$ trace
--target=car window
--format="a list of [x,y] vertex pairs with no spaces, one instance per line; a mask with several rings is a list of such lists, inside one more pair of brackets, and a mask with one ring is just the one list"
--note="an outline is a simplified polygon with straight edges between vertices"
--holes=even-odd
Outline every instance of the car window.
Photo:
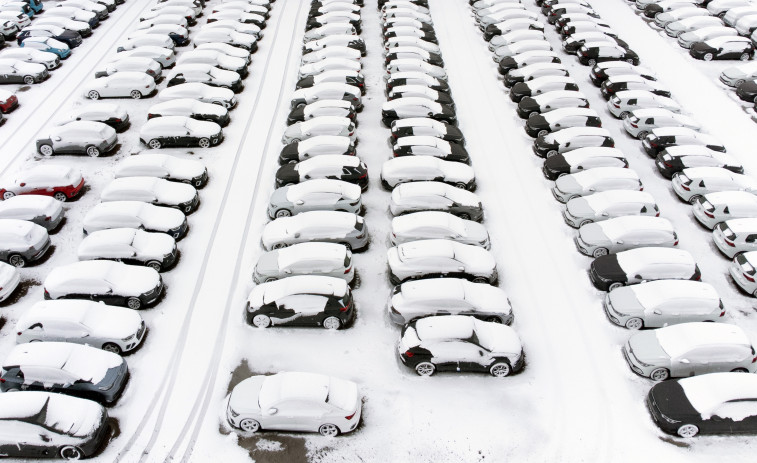
[[325,296],[306,294],[297,294],[281,298],[275,302],[279,310],[293,310],[298,313],[302,313],[306,315],[310,315],[320,313],[324,310],[329,299]]
[[738,422],[744,420],[745,418],[757,416],[757,400],[744,400],[742,401],[736,401],[726,402],[713,411],[713,415],[718,417],[731,419]]

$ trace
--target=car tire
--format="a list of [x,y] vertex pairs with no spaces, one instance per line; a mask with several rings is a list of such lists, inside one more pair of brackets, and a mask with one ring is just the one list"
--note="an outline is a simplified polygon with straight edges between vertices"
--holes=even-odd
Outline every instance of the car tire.
[[149,261],[145,264],[146,266],[155,270],[159,273],[162,269],[162,265],[161,262],[154,260],[150,260],[152,261]]
[[60,448],[59,453],[62,459],[67,460],[79,460],[84,457],[84,454],[79,447],[68,445],[70,446],[64,446]]
[[738,373],[746,373],[750,372],[745,368],[743,368],[739,367],[741,368],[736,368],[732,370],[731,371],[731,372]]
[[63,202],[67,201],[68,198],[65,193],[61,192],[56,192],[53,196],[53,198],[59,201]]
[[626,119],[628,117],[629,113],[628,111],[624,111],[620,113],[619,118],[622,119]]
[[341,321],[338,317],[332,316],[330,316],[325,319],[324,319],[322,324],[323,328],[327,329],[328,330],[337,330],[342,327],[341,326]]
[[140,299],[136,297],[131,297],[127,299],[127,307],[133,310],[137,310],[141,308],[142,307],[142,303]]
[[7,200],[15,196],[15,193],[14,193],[10,191],[7,191],[3,193],[3,200]]
[[470,215],[466,213],[460,213],[462,214],[458,214],[458,217],[465,220],[470,220]]
[[489,281],[487,278],[478,276],[472,279],[472,282],[475,283],[489,283]]
[[153,149],[160,149],[162,145],[159,139],[152,139],[148,141],[148,146]]
[[749,53],[742,53],[739,58],[741,62],[742,61],[747,61],[751,58],[750,57]]
[[252,320],[252,324],[256,327],[261,328],[267,328],[271,326],[271,318],[265,315],[260,314],[255,316],[254,316]]
[[504,362],[497,362],[489,369],[489,373],[493,376],[498,378],[502,378],[510,375],[512,371],[511,367],[508,363]]
[[540,112],[534,111],[530,113],[529,113],[528,117],[529,119],[537,116],[540,115]]
[[656,368],[651,372],[649,376],[651,380],[658,381],[663,381],[669,378],[670,376],[670,371],[666,368]]
[[274,213],[275,218],[285,217],[289,217],[292,215],[290,211],[286,209],[279,209]]
[[595,258],[606,255],[609,253],[608,249],[603,247],[598,247],[600,248],[596,248],[591,255]]
[[467,189],[467,185],[465,183],[459,182],[455,184],[455,187],[465,190]]
[[647,136],[649,132],[647,131],[642,131],[637,134],[637,139],[642,140]]
[[551,150],[547,152],[546,155],[547,158],[555,156],[558,154],[557,150]]
[[87,93],[87,97],[93,100],[97,100],[100,98],[100,94],[96,91],[92,90]]
[[198,146],[202,148],[209,148],[211,145],[210,139],[203,137],[198,140]]
[[579,223],[579,228],[585,225],[594,222],[591,220],[587,219],[582,221]]
[[13,254],[9,256],[8,261],[9,264],[17,268],[21,268],[25,267],[26,263],[26,259],[22,256],[18,254]]
[[624,286],[623,283],[619,282],[614,282],[610,284],[608,288],[608,291],[611,291],[617,288]]
[[589,66],[591,66],[592,67],[596,65],[596,60],[594,59],[590,59],[587,61],[588,65]]
[[288,246],[284,243],[276,243],[271,246],[272,251],[273,250],[280,249],[287,247]]
[[757,289],[752,293],[753,297],[756,297],[757,299]]
[[247,432],[254,433],[260,430],[260,426],[259,422],[253,419],[247,418],[240,421],[239,428],[243,431]]
[[265,279],[264,282],[268,283],[271,282],[276,281],[279,279],[275,277],[269,277]]
[[86,154],[91,157],[99,157],[100,155],[100,151],[97,147],[93,146],[90,146],[86,148]]
[[32,76],[28,75],[23,78],[23,82],[27,85],[31,85],[34,84],[34,79]]
[[54,151],[52,146],[48,144],[43,144],[38,148],[38,152],[42,155],[48,157],[53,155]]
[[102,350],[120,355],[122,354],[122,349],[117,344],[108,342],[108,343],[103,344],[102,349]]
[[689,199],[688,202],[693,205],[701,198],[701,195],[695,194],[696,195],[692,195]]
[[319,432],[322,436],[329,437],[335,437],[339,435],[340,431],[336,425],[332,424],[324,424],[319,427]]
[[496,316],[492,316],[485,318],[486,323],[487,322],[493,323],[504,324],[503,320],[500,317]]
[[428,362],[421,362],[416,365],[415,369],[416,373],[420,376],[425,376],[427,377],[433,375],[435,372],[435,367],[432,363]]
[[629,319],[625,322],[625,327],[630,330],[638,330],[642,328],[643,328],[644,324],[642,319],[638,317],[633,317]]
[[740,79],[736,81],[734,87],[737,87],[741,85],[746,81],[742,79]]
[[625,61],[630,64],[635,65],[635,60],[630,58]]
[[130,97],[133,99],[141,99],[143,96],[141,92],[137,90],[132,90],[130,93]]
[[695,436],[699,433],[699,429],[696,425],[686,424],[679,427],[676,432],[679,437],[686,438],[690,438]]
[[713,59],[714,55],[711,53],[706,53],[703,57],[702,59],[705,61],[711,61]]
[[537,134],[537,138],[547,134],[550,132],[548,130],[542,129],[543,130],[539,130],[539,132]]

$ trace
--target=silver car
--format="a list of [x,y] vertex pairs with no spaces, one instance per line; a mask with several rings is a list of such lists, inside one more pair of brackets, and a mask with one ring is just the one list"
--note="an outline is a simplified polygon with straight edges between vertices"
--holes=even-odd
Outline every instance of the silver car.
[[283,144],[291,143],[322,135],[333,135],[349,137],[353,143],[356,139],[354,123],[348,117],[321,116],[302,122],[295,123],[287,128],[284,133],[281,140]]
[[488,250],[490,246],[489,234],[484,226],[474,221],[462,219],[449,213],[436,211],[423,211],[396,217],[392,221],[390,240],[393,246],[408,242],[427,239],[445,239],[466,244],[480,246]]
[[259,258],[253,272],[253,281],[258,284],[296,275],[316,275],[327,276],[344,279],[348,284],[353,281],[355,273],[352,263],[352,252],[342,244],[319,242],[305,242],[263,253]]
[[615,324],[635,331],[644,327],[654,328],[689,322],[713,322],[725,316],[726,312],[718,293],[712,285],[698,281],[680,280],[657,280],[630,286],[615,288],[604,297],[604,308],[608,319]]
[[270,218],[286,217],[309,211],[343,211],[358,214],[362,212],[361,188],[357,185],[340,180],[332,179],[313,179],[298,184],[282,187],[275,190],[270,197],[268,208],[268,214]]
[[660,212],[659,208],[651,194],[640,191],[618,190],[610,190],[583,197],[573,198],[567,202],[563,215],[565,222],[572,227],[577,228],[590,223],[603,221],[614,217],[631,216],[659,216]]
[[35,195],[19,195],[0,202],[0,219],[13,219],[29,221],[43,227],[49,232],[56,229],[66,217],[61,202],[49,196]]
[[439,182],[404,182],[393,189],[389,208],[393,215],[397,216],[412,212],[425,211],[439,211],[448,212],[466,220],[482,221],[484,216],[482,204],[479,197],[474,193]]
[[32,263],[42,258],[50,247],[51,243],[48,233],[46,229],[34,223],[23,220],[11,219],[0,219],[0,260],[8,263],[16,267],[23,267],[29,263]]
[[718,224],[727,220],[741,218],[757,217],[757,195],[743,191],[724,191],[707,194],[701,197],[694,203],[692,209],[694,217],[703,225],[711,230]]
[[755,372],[757,365],[753,361],[755,350],[749,338],[741,328],[736,325],[704,323],[686,323],[638,333],[631,337],[623,348],[623,354],[629,366],[636,374],[659,381],[674,377],[684,377],[719,372]]
[[734,28],[725,26],[715,26],[711,27],[706,27],[693,31],[681,33],[677,38],[678,44],[685,49],[689,49],[694,43],[701,42],[720,37],[733,37],[738,35],[738,33]]
[[474,169],[464,163],[443,160],[432,156],[402,156],[384,162],[381,171],[381,183],[386,189],[391,189],[402,183],[418,181],[440,181],[463,189],[474,190],[476,185]]
[[79,260],[111,260],[136,265],[145,265],[159,272],[170,268],[176,261],[178,254],[175,239],[164,233],[153,233],[133,228],[115,228],[93,232],[83,239],[78,248],[77,253]]
[[364,219],[356,214],[338,211],[309,211],[290,217],[281,217],[267,224],[263,231],[261,241],[263,248],[267,250],[278,249],[299,243],[313,241],[330,242],[343,244],[355,252],[365,250],[370,242]]
[[593,257],[597,257],[639,247],[673,247],[678,245],[678,237],[671,223],[666,219],[658,217],[632,216],[624,216],[610,219],[596,223],[591,223],[581,226],[578,234],[574,239],[577,248],[582,254]]
[[498,274],[493,255],[488,251],[480,247],[455,242],[443,239],[430,239],[406,243],[390,248],[387,252],[387,259],[389,267],[389,279],[392,284],[398,284],[408,280],[441,277],[448,277],[465,278],[477,283],[497,284]]
[[752,80],[757,78],[757,63],[753,62],[752,63],[748,63],[726,68],[720,74],[719,78],[722,83],[730,87],[735,88],[739,86],[748,80]]
[[633,169],[616,167],[598,167],[584,171],[559,177],[552,188],[553,195],[560,203],[566,203],[570,200],[582,196],[588,196],[600,192],[611,190],[621,190],[640,191],[644,189],[637,173]]

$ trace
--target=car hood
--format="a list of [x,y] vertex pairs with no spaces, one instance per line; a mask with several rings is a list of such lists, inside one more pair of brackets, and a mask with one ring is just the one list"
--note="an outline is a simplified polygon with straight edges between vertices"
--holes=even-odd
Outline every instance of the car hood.
[[151,291],[159,285],[160,281],[160,275],[154,270],[147,267],[129,266],[128,271],[123,273],[121,278],[113,279],[116,281],[111,281],[114,287],[114,293],[127,296],[136,296]]
[[258,260],[255,268],[258,273],[265,274],[278,273],[279,269],[278,262],[278,251],[273,251],[264,253],[260,256]]
[[260,413],[260,408],[258,403],[259,393],[264,381],[265,377],[259,376],[251,377],[242,381],[234,387],[230,396],[229,402],[229,406],[235,413]]
[[575,217],[592,217],[595,215],[595,211],[590,206],[586,199],[582,198],[575,198],[567,202],[567,209],[569,213]]
[[565,158],[562,154],[559,154],[554,156],[546,158],[544,162],[545,167],[549,170],[557,172],[569,172],[571,165],[567,162]]
[[152,229],[165,231],[179,227],[184,222],[185,218],[184,214],[178,210],[166,207],[156,207],[148,207],[140,216],[143,224]]
[[629,287],[624,287],[618,288],[608,293],[608,297],[611,304],[618,312],[632,316],[640,316],[644,314],[644,309],[639,302],[635,295],[634,288],[633,286]]
[[598,245],[602,245],[609,244],[609,240],[603,231],[601,225],[597,223],[590,223],[581,227],[579,231],[580,236],[583,241],[588,244]]
[[560,177],[555,181],[555,185],[561,192],[568,193],[572,192],[579,193],[583,191],[583,189],[575,179],[570,175],[565,175],[567,176]]
[[617,256],[613,254],[598,257],[590,264],[592,269],[600,276],[611,281],[627,281],[627,276],[625,271],[620,266],[617,260]]
[[666,365],[670,360],[669,355],[663,350],[658,341],[655,329],[648,331],[642,331],[632,336],[629,340],[627,345],[632,351],[634,356],[641,362],[656,365]]
[[140,329],[142,322],[141,316],[136,312],[130,309],[118,307],[109,308],[106,310],[98,310],[88,314],[86,322],[98,336],[105,338],[122,339],[134,334]]

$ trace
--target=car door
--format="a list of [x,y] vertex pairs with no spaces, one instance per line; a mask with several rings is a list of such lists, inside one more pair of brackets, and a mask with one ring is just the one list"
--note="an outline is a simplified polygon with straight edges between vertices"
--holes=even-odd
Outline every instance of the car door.
[[20,420],[1,420],[0,425],[0,436],[0,456],[36,458],[55,456],[56,450],[52,442],[55,436],[49,431],[38,425]]
[[458,366],[460,372],[479,372],[486,371],[489,364],[493,362],[490,352],[482,347],[473,343],[465,342],[460,351],[460,358]]
[[106,304],[119,305],[123,302],[123,298],[114,294],[110,285],[103,280],[93,278],[82,281],[83,285],[82,289],[90,292],[90,299],[97,301],[105,302]]
[[273,320],[274,324],[299,324],[298,320],[303,314],[299,309],[303,306],[309,303],[308,299],[315,296],[307,294],[294,294],[277,299],[274,303],[275,305],[275,312],[269,316]]
[[469,353],[468,343],[456,340],[444,341],[433,344],[429,349],[432,354],[431,361],[436,367],[437,371],[458,371],[461,354]]
[[302,404],[295,400],[285,400],[274,404],[270,407],[261,411],[261,425],[264,429],[277,430],[300,430],[302,426],[302,420],[299,414],[302,408]]

